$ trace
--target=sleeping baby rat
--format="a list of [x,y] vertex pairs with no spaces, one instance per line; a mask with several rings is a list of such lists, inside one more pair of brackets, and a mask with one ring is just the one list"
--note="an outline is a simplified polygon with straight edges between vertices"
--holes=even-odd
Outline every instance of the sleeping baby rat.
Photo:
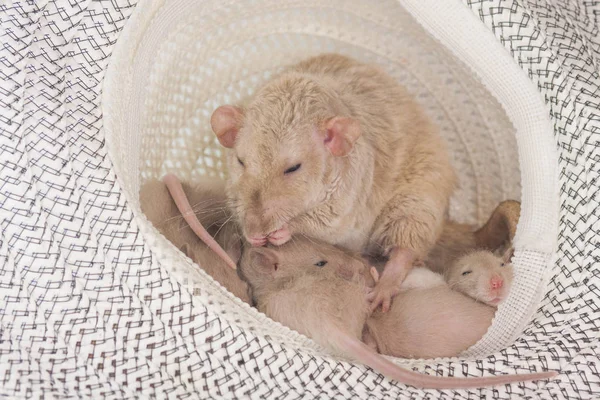
[[441,235],[425,259],[423,260],[428,268],[435,272],[443,274],[450,267],[461,257],[476,250],[503,251],[510,247],[515,235],[520,213],[520,202],[512,200],[506,200],[499,203],[483,226],[479,227],[471,224],[463,224],[450,220],[445,221]]
[[501,256],[497,256],[490,251],[482,250],[472,252],[461,257],[448,268],[445,272],[445,278],[451,288],[467,295],[478,301],[495,307],[507,297],[513,280],[513,268],[510,262],[514,250],[510,248]]
[[[361,341],[366,322],[371,340],[381,351],[396,355],[423,356],[454,355],[470,346],[484,334],[492,319],[494,310],[448,288],[442,280],[428,289],[412,289],[399,293],[403,300],[394,302],[390,311],[379,318],[367,323],[369,313],[365,290],[373,281],[368,268],[360,259],[330,245],[320,244],[305,238],[296,238],[278,247],[244,247],[238,266],[240,273],[250,284],[256,307],[273,319],[312,338],[320,344],[340,355],[360,361],[389,377],[405,384],[426,388],[463,388],[502,384],[531,379],[544,379],[556,375],[552,372],[529,375],[514,375],[483,378],[453,378],[430,376],[403,369],[382,357]],[[423,269],[428,274],[436,274]]]
[[246,108],[228,105],[216,109],[211,118],[211,126],[221,144],[228,149],[229,176],[227,182],[228,198],[247,240],[254,246],[285,244],[293,234],[343,246],[348,249],[389,256],[380,282],[374,290],[373,304],[388,303],[416,259],[424,257],[432,247],[441,232],[448,202],[456,180],[444,142],[421,108],[395,80],[380,69],[337,54],[326,54],[311,58],[290,68],[260,89]]
[[[487,222],[478,229],[472,225],[462,224],[451,221],[446,222],[439,239],[424,261],[424,265],[433,271],[443,275],[452,288],[489,305],[496,306],[507,297],[513,277],[513,268],[509,261],[512,256],[512,241],[515,235],[520,212],[520,202],[508,200],[500,203],[493,212]],[[493,253],[503,252],[504,256],[497,256]]]

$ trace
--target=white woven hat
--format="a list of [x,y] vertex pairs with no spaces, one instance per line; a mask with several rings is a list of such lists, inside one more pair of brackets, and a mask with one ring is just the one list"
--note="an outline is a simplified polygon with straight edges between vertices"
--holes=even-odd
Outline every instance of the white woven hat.
[[[132,205],[137,205],[137,191],[144,180],[172,172],[184,179],[198,180],[204,175],[226,175],[224,153],[210,128],[210,117],[215,108],[225,103],[242,103],[275,72],[286,66],[316,54],[333,51],[380,65],[410,90],[438,125],[449,146],[460,181],[460,188],[452,199],[451,216],[460,221],[484,223],[499,201],[509,198],[521,200],[518,143],[525,149],[524,172],[526,181],[535,181],[535,188],[526,187],[523,215],[517,238],[516,279],[511,297],[500,309],[489,336],[468,353],[481,356],[503,348],[521,331],[537,304],[556,234],[556,177],[553,173],[556,162],[542,101],[535,88],[520,85],[527,81],[512,60],[465,8],[459,9],[483,37],[464,54],[449,50],[436,40],[396,1],[377,2],[340,0],[323,4],[318,1],[257,1],[246,7],[218,2],[175,1],[150,3],[130,23],[117,47],[105,85],[104,109],[107,137],[117,172]],[[516,71],[518,78],[502,85],[482,84],[473,69],[485,78],[491,75],[497,80]],[[209,288],[206,278],[193,283],[199,288]],[[262,321],[260,326],[268,333],[269,322]],[[184,268],[176,267],[175,276],[183,274]],[[230,307],[239,307],[239,303],[232,299]],[[545,163],[544,172],[535,170]],[[495,66],[485,65],[493,59]]]
[[[600,378],[597,373],[600,323],[597,235],[599,228],[597,148],[600,46],[594,18],[598,5],[492,1],[438,2],[432,0],[370,1],[241,1],[143,0],[135,7],[128,1],[79,3],[56,0],[0,5],[2,44],[0,48],[0,185],[0,299],[0,392],[10,397],[173,398],[289,397],[458,398],[599,398]],[[173,171],[186,180],[224,174],[221,152],[208,126],[209,115],[219,104],[245,101],[261,83],[282,67],[322,51],[335,51],[381,65],[409,89],[438,125],[449,146],[462,184],[452,201],[451,215],[460,221],[483,222],[500,199],[513,198],[523,201],[516,241],[516,279],[509,300],[501,306],[489,333],[462,357],[442,360],[395,361],[435,375],[476,376],[550,369],[562,371],[559,379],[471,391],[423,391],[391,382],[363,366],[333,359],[312,341],[280,325],[237,300],[167,242],[139,212],[138,189],[145,180]]]

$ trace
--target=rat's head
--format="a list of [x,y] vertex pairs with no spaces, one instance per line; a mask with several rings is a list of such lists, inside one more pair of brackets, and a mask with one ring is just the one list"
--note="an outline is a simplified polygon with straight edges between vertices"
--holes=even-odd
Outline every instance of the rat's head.
[[294,220],[325,201],[339,182],[339,170],[347,161],[342,158],[349,153],[360,134],[358,122],[345,116],[348,111],[333,91],[312,78],[302,75],[288,73],[263,87],[246,109],[228,105],[217,108],[211,118],[211,125],[221,145],[232,150],[228,153],[229,175],[227,189],[232,208],[242,227],[246,239],[254,246],[261,246],[269,242],[279,245],[289,240]]
[[318,243],[310,239],[294,237],[292,240],[280,246],[254,247],[244,248],[238,267],[242,277],[256,290],[260,291],[269,288],[273,289],[286,282],[308,275],[321,275],[330,279],[335,279],[339,278],[349,280],[365,269],[365,265],[363,259],[346,252],[341,249],[331,245]]
[[452,289],[459,291],[479,301],[495,307],[507,297],[512,283],[513,275],[513,268],[510,262],[514,249],[510,248],[500,257],[495,255],[489,251],[476,251],[459,258],[451,269],[447,277],[448,283]]

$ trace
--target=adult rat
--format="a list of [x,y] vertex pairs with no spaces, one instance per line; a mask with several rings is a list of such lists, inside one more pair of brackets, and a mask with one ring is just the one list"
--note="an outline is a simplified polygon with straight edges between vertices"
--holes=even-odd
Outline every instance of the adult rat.
[[306,236],[353,250],[383,255],[389,258],[373,297],[374,305],[385,303],[386,307],[415,260],[426,255],[440,235],[450,196],[457,182],[444,142],[421,108],[396,81],[380,69],[337,54],[326,54],[311,58],[293,66],[269,82],[259,90],[246,108],[228,105],[217,108],[211,118],[211,126],[221,144],[228,149],[229,175],[227,183],[228,198],[246,238],[254,246],[262,246],[269,242],[275,245],[285,244],[293,234]]

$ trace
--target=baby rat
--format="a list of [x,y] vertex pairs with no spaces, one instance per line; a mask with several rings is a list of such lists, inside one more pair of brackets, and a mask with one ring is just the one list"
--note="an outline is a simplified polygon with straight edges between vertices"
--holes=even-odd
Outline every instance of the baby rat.
[[487,221],[482,227],[478,228],[474,225],[468,224],[462,224],[449,220],[445,222],[441,235],[425,259],[423,260],[428,268],[435,272],[443,274],[450,267],[461,257],[476,250],[502,251],[509,247],[515,235],[520,213],[520,202],[512,200],[507,200],[502,202],[496,207]]
[[[228,266],[235,263],[225,261],[201,240],[190,226],[182,214],[164,182],[153,179],[144,184],[140,191],[140,204],[142,210],[150,222],[170,241],[181,250],[218,282],[243,301],[250,303],[247,283],[238,276],[236,270]],[[183,184],[182,193],[189,197],[196,206],[196,215],[215,237],[220,246],[226,248],[230,257],[238,259],[240,237],[236,226],[229,221],[231,216],[225,207],[226,200],[223,183],[216,181],[205,180],[197,185]],[[166,179],[173,184],[169,179],[179,181],[171,175]]]
[[[453,388],[468,388],[502,384],[532,379],[546,379],[556,375],[553,371],[526,375],[511,375],[480,378],[456,378],[431,376],[403,369],[374,352],[372,348],[360,341],[369,314],[365,288],[374,282],[361,259],[350,255],[332,246],[313,242],[306,238],[295,238],[291,241],[278,247],[244,247],[238,266],[241,275],[249,282],[257,308],[273,319],[312,338],[317,342],[337,354],[357,360],[399,382],[417,387],[442,389]],[[463,350],[483,335],[493,316],[493,308],[475,302],[462,294],[452,291],[442,282],[441,286],[432,288],[430,293],[413,289],[405,292],[407,297],[395,302],[390,312],[382,318],[368,323],[370,337],[383,352],[397,352],[400,345],[409,354],[432,354],[436,352],[455,355],[458,351]],[[454,319],[454,306],[461,307],[468,303],[473,308],[458,314],[458,320]],[[430,316],[438,319],[436,323],[430,325]],[[441,335],[436,329],[447,329]],[[439,301],[429,296],[442,296]],[[463,337],[447,337],[461,333]],[[426,306],[426,314],[419,306]],[[404,338],[405,334],[411,335],[411,339]],[[391,340],[384,335],[390,335]]]
[[389,256],[380,282],[373,292],[373,304],[389,303],[416,258],[423,258],[435,243],[442,229],[445,214],[456,180],[444,142],[421,108],[395,80],[379,68],[336,54],[326,54],[311,58],[293,66],[260,89],[246,108],[228,105],[217,108],[211,118],[211,126],[221,144],[228,149],[229,176],[227,183],[228,198],[246,238],[253,246],[280,245],[290,240],[292,234],[302,235],[350,249]]
[[483,250],[473,252],[461,257],[448,268],[445,272],[445,278],[451,288],[467,295],[478,301],[495,307],[507,297],[513,280],[513,267],[510,261],[514,250],[510,248],[500,257],[489,251]]
[[[322,345],[339,354],[349,356],[402,383],[425,388],[463,388],[508,383],[525,379],[544,379],[556,376],[555,372],[548,372],[517,376],[513,375],[487,378],[448,378],[424,375],[404,369],[375,353],[359,339],[363,331],[368,310],[366,303],[366,288],[372,285],[377,274],[374,268],[369,269],[361,260],[335,247],[316,243],[306,237],[288,243],[276,250],[265,248],[254,248],[240,254],[238,272],[251,282],[253,296],[258,308],[271,317],[309,336]],[[176,177],[172,176],[165,180],[182,213],[199,237],[211,242],[206,231],[193,213],[186,212],[190,207]],[[419,285],[418,279],[410,279],[404,286]],[[231,261],[223,250],[219,252],[226,262]],[[212,245],[219,246],[214,241]]]
[[[511,243],[514,237],[520,213],[520,203],[512,200],[500,202],[486,223],[478,229],[471,225],[447,221],[438,241],[424,261],[424,265],[433,271],[443,275],[452,288],[489,305],[496,306],[508,296],[509,290],[513,277],[513,268],[509,261],[512,256]],[[498,252],[506,248],[503,257],[496,256],[492,251]]]
[[385,313],[375,311],[367,321],[363,340],[383,354],[399,357],[412,358],[431,358],[456,356],[473,345],[486,333],[494,317],[495,309],[486,305],[479,303],[468,297],[451,289],[444,281],[442,276],[424,268],[417,268],[411,271],[403,283],[389,312]]

